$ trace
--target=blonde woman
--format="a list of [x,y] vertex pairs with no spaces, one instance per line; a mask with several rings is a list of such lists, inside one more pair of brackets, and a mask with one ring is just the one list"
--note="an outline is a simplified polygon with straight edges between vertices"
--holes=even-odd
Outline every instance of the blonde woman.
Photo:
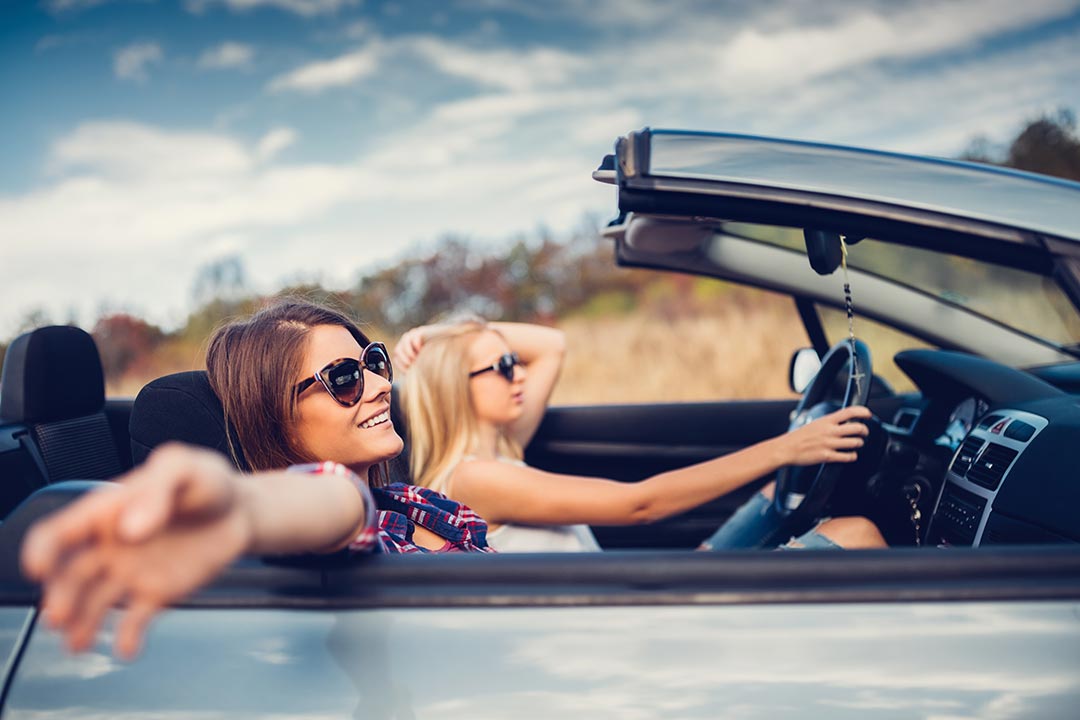
[[[710,501],[785,466],[854,461],[868,428],[857,420],[871,417],[866,407],[845,408],[798,429],[725,456],[628,484],[600,478],[551,473],[525,465],[522,453],[540,423],[561,368],[566,343],[561,332],[544,326],[467,319],[423,326],[407,331],[395,349],[395,365],[407,371],[403,388],[414,484],[433,489],[472,508],[489,523],[488,543],[498,551],[582,551],[599,549],[587,525],[616,525],[653,522]],[[791,543],[792,547],[880,547],[886,544],[875,526],[863,517],[829,519]],[[741,509],[707,546],[756,546],[770,543],[763,536],[778,529],[770,525],[768,488]]]

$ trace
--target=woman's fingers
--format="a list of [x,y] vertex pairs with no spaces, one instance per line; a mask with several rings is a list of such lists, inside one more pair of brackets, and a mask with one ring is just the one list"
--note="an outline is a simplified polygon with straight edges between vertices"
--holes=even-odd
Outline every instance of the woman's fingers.
[[46,620],[52,627],[61,628],[67,626],[81,611],[81,604],[85,599],[87,591],[104,577],[106,570],[101,554],[93,549],[77,551],[72,558],[49,577],[47,584],[44,604],[44,615]]
[[866,442],[860,437],[842,437],[837,439],[832,445],[833,449],[841,450],[848,449],[856,449],[862,447]]
[[67,626],[67,640],[69,648],[74,652],[80,652],[87,649],[91,646],[108,611],[115,606],[125,597],[126,591],[123,585],[105,577],[102,581],[87,589],[85,598],[80,605],[78,614],[72,617]]
[[123,490],[117,486],[108,485],[94,491],[35,525],[27,534],[21,549],[22,566],[28,577],[39,580],[55,570],[71,550],[93,540],[104,532],[123,506],[124,498]]
[[182,480],[175,475],[163,473],[157,476],[139,475],[131,478],[131,496],[120,516],[118,526],[118,534],[126,542],[137,543],[145,540],[166,526],[173,514],[176,498],[179,492]]
[[223,458],[211,452],[171,445],[156,451],[142,468],[125,480],[132,491],[119,522],[119,536],[127,542],[140,543],[166,529],[175,518],[208,517],[228,510],[233,498],[233,489],[228,480],[233,471]]
[[869,419],[872,415],[870,409],[864,406],[857,405],[843,408],[831,414],[837,421],[842,422],[854,419]]
[[869,427],[863,423],[855,421],[856,422],[848,422],[833,426],[834,431],[837,435],[844,436],[867,436],[869,433]]
[[134,658],[141,648],[147,627],[154,616],[161,608],[160,604],[145,600],[135,600],[123,611],[117,626],[114,647],[114,651],[118,656],[129,660]]

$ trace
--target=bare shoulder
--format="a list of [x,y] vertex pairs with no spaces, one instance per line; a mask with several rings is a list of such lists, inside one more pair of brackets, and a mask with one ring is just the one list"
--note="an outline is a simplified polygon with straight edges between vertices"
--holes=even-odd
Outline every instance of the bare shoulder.
[[532,478],[545,474],[541,471],[529,467],[523,463],[511,462],[503,460],[473,458],[461,462],[451,477],[452,483],[457,491],[462,492],[489,486],[493,483],[515,482]]

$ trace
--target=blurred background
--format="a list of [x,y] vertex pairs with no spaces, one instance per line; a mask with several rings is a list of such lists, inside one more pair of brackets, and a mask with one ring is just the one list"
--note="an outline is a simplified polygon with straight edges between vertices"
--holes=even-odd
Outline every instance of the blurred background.
[[[646,125],[771,135],[997,163],[1080,180],[1080,149],[1074,112],[1080,102],[1080,4],[1074,0],[868,0],[863,2],[574,0],[442,0],[430,2],[362,0],[9,0],[0,5],[0,138],[0,348],[25,328],[71,322],[92,331],[101,351],[111,395],[129,395],[160,374],[199,367],[211,328],[282,293],[297,293],[348,308],[374,335],[391,343],[408,327],[464,307],[493,318],[544,322],[566,330],[571,348],[555,402],[621,402],[787,396],[787,362],[793,349],[809,344],[790,300],[719,282],[617,268],[598,230],[615,212],[614,190],[589,176],[619,135]],[[874,348],[915,346],[909,338],[874,338]],[[879,332],[864,320],[859,334]]]

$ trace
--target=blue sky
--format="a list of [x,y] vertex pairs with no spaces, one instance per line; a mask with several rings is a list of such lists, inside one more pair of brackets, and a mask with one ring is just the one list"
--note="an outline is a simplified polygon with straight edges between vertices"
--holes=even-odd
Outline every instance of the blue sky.
[[361,0],[11,0],[0,4],[0,138],[0,337],[10,337],[31,308],[90,325],[102,310],[129,310],[168,326],[183,322],[198,268],[223,256],[241,256],[255,290],[270,290],[292,280],[318,278],[330,286],[348,286],[358,274],[448,232],[494,242],[547,227],[557,232],[575,227],[588,212],[604,218],[615,210],[612,190],[590,180],[590,172],[618,135],[647,125],[768,134],[939,155],[956,155],[976,133],[1003,142],[1033,116],[1063,106],[1080,109],[1080,3],[1076,0],[880,0],[875,2],[568,0],[449,0],[434,3]]

